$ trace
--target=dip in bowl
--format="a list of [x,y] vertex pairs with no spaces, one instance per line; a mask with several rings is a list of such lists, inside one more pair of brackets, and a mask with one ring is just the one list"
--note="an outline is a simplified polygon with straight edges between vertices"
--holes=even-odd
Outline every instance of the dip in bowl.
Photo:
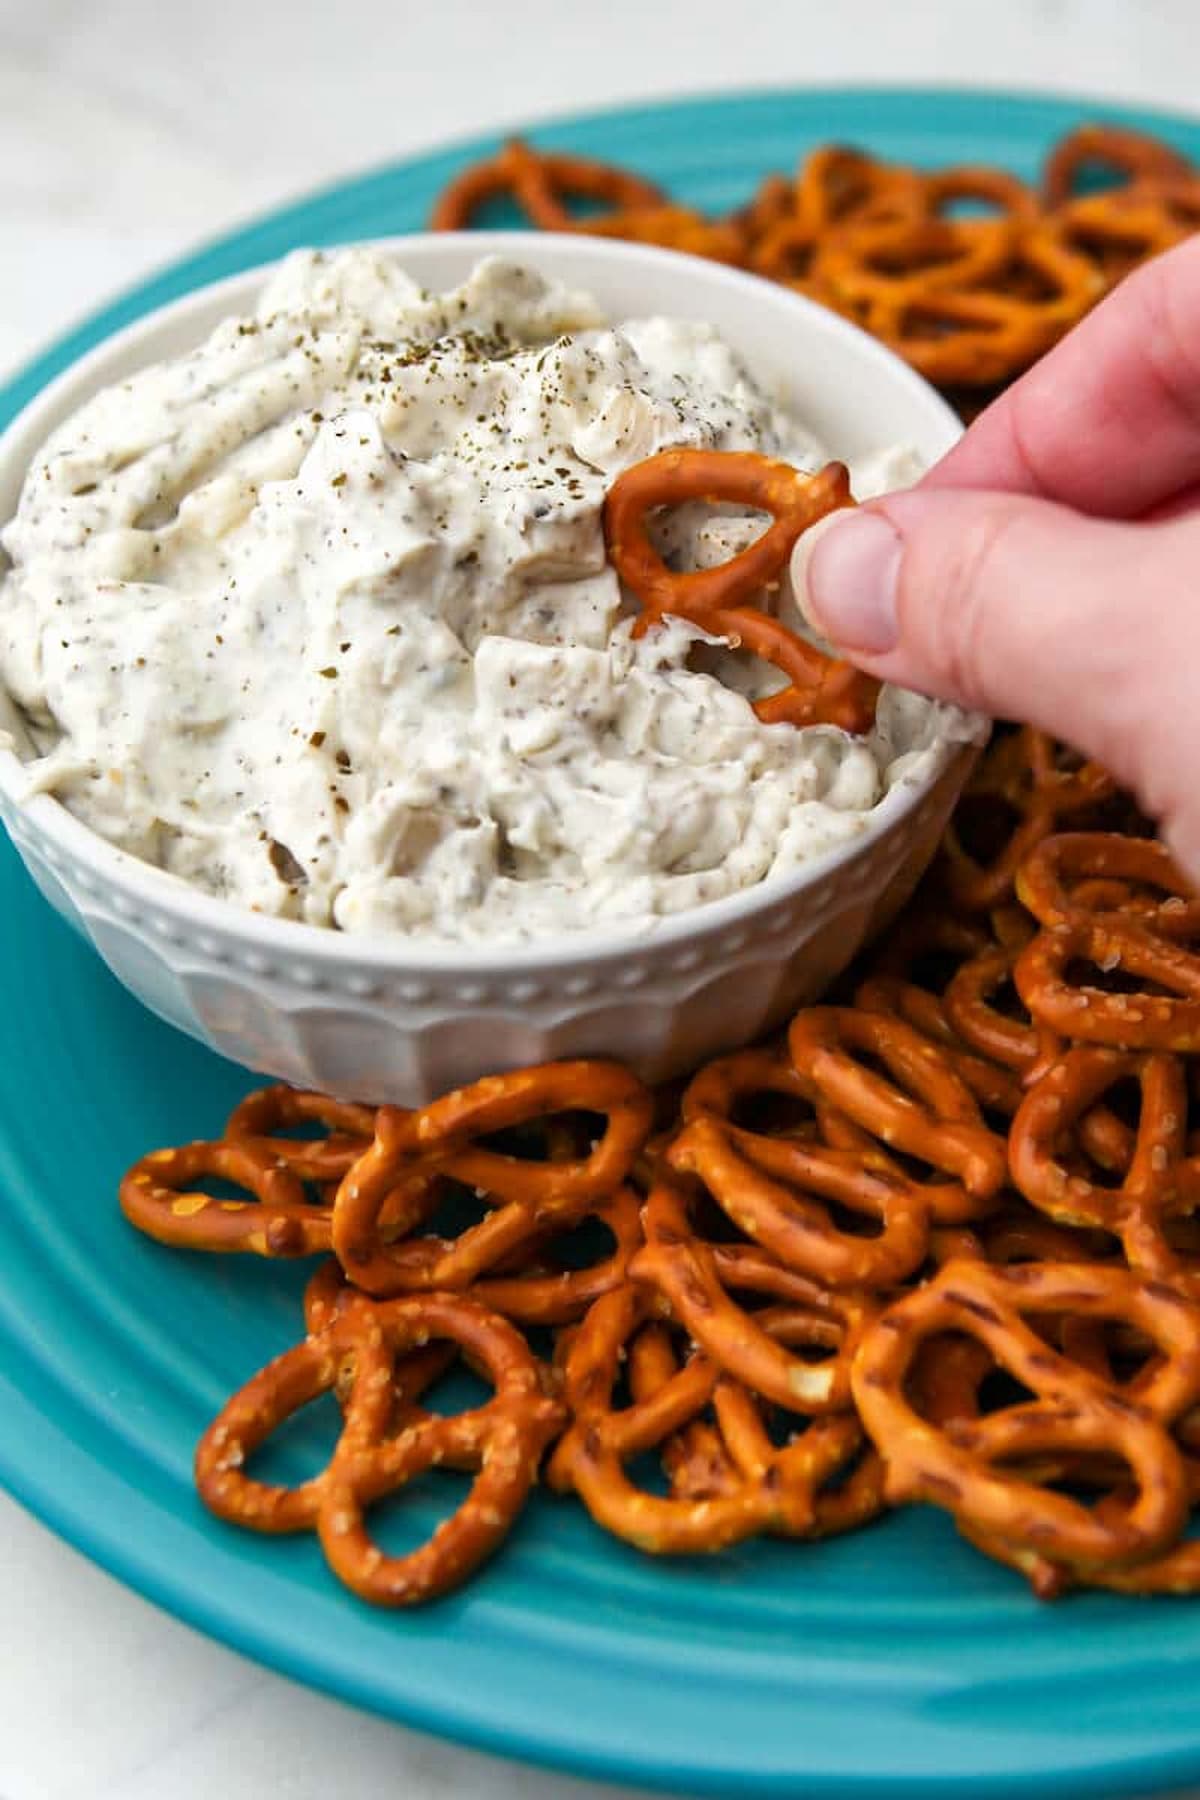
[[[611,1054],[656,1080],[760,1032],[821,989],[901,902],[926,863],[970,763],[978,721],[886,689],[871,737],[758,724],[748,702],[756,672],[679,624],[635,638],[599,526],[605,488],[622,469],[664,447],[755,449],[815,469],[830,453],[849,462],[859,496],[914,478],[959,432],[941,399],[878,345],[820,308],[736,272],[628,244],[501,234],[404,239],[289,261],[201,292],[141,322],[79,363],[27,409],[0,443],[0,511],[9,566],[0,581],[0,664],[11,749],[0,750],[0,813],[37,882],[132,990],[159,1014],[254,1070],[366,1100],[418,1101],[493,1069],[561,1056]],[[683,567],[728,556],[756,529],[745,517],[686,508],[664,523],[664,548]]]

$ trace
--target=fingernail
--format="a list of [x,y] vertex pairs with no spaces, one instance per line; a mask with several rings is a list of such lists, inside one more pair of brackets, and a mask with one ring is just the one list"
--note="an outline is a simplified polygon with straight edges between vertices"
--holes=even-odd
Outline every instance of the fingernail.
[[849,512],[832,524],[815,546],[807,569],[808,605],[820,630],[841,648],[876,655],[893,650],[899,641],[897,594],[903,540],[882,514],[863,511]]

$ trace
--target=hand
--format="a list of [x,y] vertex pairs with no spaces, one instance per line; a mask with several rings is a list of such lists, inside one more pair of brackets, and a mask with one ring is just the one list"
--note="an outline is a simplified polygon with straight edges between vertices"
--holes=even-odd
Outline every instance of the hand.
[[994,715],[1033,723],[1098,760],[1137,795],[1190,875],[1200,880],[1200,236],[1134,273],[1048,356],[990,407],[915,490],[878,500],[828,523],[805,558],[806,607],[816,625],[855,661],[877,675]]

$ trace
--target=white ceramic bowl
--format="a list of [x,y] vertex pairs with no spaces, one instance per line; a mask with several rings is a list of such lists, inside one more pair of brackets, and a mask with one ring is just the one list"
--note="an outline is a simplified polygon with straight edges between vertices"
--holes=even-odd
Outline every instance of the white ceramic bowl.
[[[154,1012],[222,1054],[265,1074],[364,1100],[416,1103],[487,1072],[545,1059],[593,1054],[621,1058],[649,1079],[667,1078],[705,1056],[743,1044],[819,993],[910,892],[928,861],[970,765],[971,751],[950,746],[922,786],[899,786],[878,806],[861,836],[794,873],[641,930],[582,932],[535,946],[428,948],[399,938],[354,936],[260,916],[199,892],[112,847],[45,795],[24,803],[20,760],[0,750],[0,816],[42,894],[87,938],[117,977]],[[512,254],[593,295],[613,318],[656,313],[710,321],[741,354],[753,373],[840,455],[853,457],[890,443],[909,442],[930,459],[950,447],[961,427],[935,392],[877,343],[833,315],[780,288],[716,265],[617,241],[515,234],[411,236],[384,245],[430,290],[459,283],[484,251]],[[0,520],[12,515],[27,466],[52,429],[100,387],[196,343],[223,315],[250,308],[265,275],[261,269],[209,287],[145,318],[97,348],[42,392],[0,439]],[[0,726],[20,729],[0,688]]]

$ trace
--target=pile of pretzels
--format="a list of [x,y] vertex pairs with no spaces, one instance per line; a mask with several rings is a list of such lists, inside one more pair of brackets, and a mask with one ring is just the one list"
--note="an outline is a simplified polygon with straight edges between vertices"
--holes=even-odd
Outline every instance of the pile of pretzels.
[[1051,148],[1036,186],[996,167],[971,165],[928,172],[835,144],[818,148],[802,160],[794,176],[768,174],[746,206],[717,220],[675,202],[654,183],[621,168],[515,141],[461,172],[441,194],[430,217],[433,229],[464,229],[487,223],[487,204],[501,195],[516,204],[525,221],[541,229],[598,234],[650,243],[725,262],[781,282],[838,311],[880,338],[971,415],[999,387],[1028,368],[1133,267],[1200,228],[1200,170],[1174,147],[1151,135],[1099,122],[1081,124]]
[[[315,1532],[333,1571],[368,1601],[393,1606],[423,1602],[461,1583],[501,1545],[537,1483],[578,1499],[600,1526],[648,1553],[713,1553],[761,1532],[806,1541],[864,1526],[888,1508],[919,1501],[944,1509],[980,1550],[1022,1571],[1042,1597],[1092,1585],[1141,1594],[1200,1590],[1200,1544],[1185,1537],[1200,1471],[1200,904],[1132,805],[1103,771],[1028,728],[1001,731],[981,762],[932,871],[905,913],[833,1000],[802,1011],[778,1039],[708,1064],[684,1086],[654,1093],[614,1062],[559,1063],[497,1075],[413,1111],[356,1106],[276,1086],[243,1100],[216,1141],[150,1153],[123,1178],[120,1203],[132,1224],[173,1249],[313,1260],[298,1343],[251,1378],[203,1433],[195,1462],[201,1500],[224,1520],[262,1532]],[[385,1553],[367,1528],[370,1508],[439,1467],[469,1474],[468,1497],[410,1554]],[[255,1478],[254,1454],[288,1417],[327,1392],[340,1404],[342,1428],[321,1472],[291,1488]],[[456,1404],[453,1372],[464,1363],[489,1390],[482,1403]]]

